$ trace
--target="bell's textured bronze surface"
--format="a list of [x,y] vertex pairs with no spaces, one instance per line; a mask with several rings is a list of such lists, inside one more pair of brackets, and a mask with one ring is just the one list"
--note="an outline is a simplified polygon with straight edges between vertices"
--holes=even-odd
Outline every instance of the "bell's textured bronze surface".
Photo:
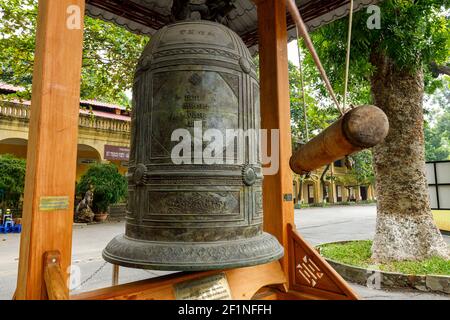
[[[200,123],[203,131],[214,129],[225,137],[229,129],[260,130],[259,89],[255,68],[250,53],[238,35],[221,24],[205,21],[177,22],[165,27],[152,37],[139,62],[136,73],[133,94],[132,137],[129,167],[129,195],[125,236],[121,235],[112,240],[103,252],[104,259],[111,263],[129,267],[152,269],[189,271],[240,267],[266,263],[283,257],[283,249],[276,238],[262,231],[263,214],[262,201],[262,174],[258,135],[250,135],[243,148],[235,148],[231,154],[224,150],[224,164],[207,164],[208,156],[198,163],[190,158],[182,164],[175,164],[171,156],[173,148],[180,143],[178,136],[172,142],[172,133],[178,129],[184,129],[192,133],[192,145],[197,144],[194,127]],[[209,144],[200,142],[202,150]]]

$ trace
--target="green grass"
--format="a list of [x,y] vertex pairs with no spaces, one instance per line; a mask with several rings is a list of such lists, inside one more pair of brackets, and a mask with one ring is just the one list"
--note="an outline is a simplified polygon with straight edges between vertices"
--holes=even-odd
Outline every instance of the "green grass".
[[363,241],[355,241],[344,243],[320,245],[320,252],[324,257],[346,264],[367,268],[376,269],[389,272],[396,272],[415,275],[426,275],[430,274],[437,275],[450,275],[450,260],[446,260],[441,258],[435,257],[420,261],[404,261],[392,262],[384,264],[374,264],[371,258],[371,251],[372,241],[367,240]]

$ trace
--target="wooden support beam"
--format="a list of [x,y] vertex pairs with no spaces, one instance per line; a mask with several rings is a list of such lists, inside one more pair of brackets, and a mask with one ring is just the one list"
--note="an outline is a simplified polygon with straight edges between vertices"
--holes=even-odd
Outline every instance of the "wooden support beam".
[[[77,144],[83,29],[83,21],[85,6],[85,0],[39,0],[36,45],[33,79],[31,113],[29,133],[23,216],[23,231],[21,237],[18,280],[17,284],[16,299],[47,299],[44,277],[44,256],[45,252],[58,250],[61,255],[60,265],[65,283],[67,279],[67,269],[71,262],[71,252],[74,194],[76,170]],[[68,295],[67,285],[64,289]]]
[[119,278],[120,266],[118,265],[113,265],[112,272],[112,286],[117,286],[119,283]]
[[335,122],[306,144],[299,147],[290,160],[290,165],[293,171],[299,174],[304,174],[329,164],[346,156],[364,149],[372,147],[382,142],[388,134],[389,128],[389,122],[387,117],[383,111],[376,106],[368,105],[364,105],[351,110]]
[[79,294],[71,297],[71,300],[174,300],[176,297],[174,288],[177,284],[218,274],[225,274],[230,288],[233,300],[251,300],[259,290],[264,287],[274,285],[282,285],[288,282],[278,261],[272,263],[244,268],[200,272],[178,273],[162,277],[130,283]]
[[61,257],[59,251],[53,251],[45,254],[44,259],[44,277],[47,293],[49,300],[69,300],[69,295],[67,289],[66,291],[67,286],[64,280],[64,275],[61,269],[60,262]]
[[261,129],[279,129],[280,136],[279,147],[270,145],[270,137],[268,144],[268,155],[272,152],[279,152],[279,171],[273,175],[264,176],[263,189],[264,230],[277,237],[286,250],[285,256],[281,261],[283,270],[288,271],[287,247],[288,247],[287,224],[294,224],[293,191],[293,176],[288,163],[292,152],[291,141],[290,104],[288,70],[286,7],[285,1],[275,0],[254,0],[258,7],[259,43],[261,100]]
[[294,226],[288,225],[289,235],[289,260],[290,258],[289,285],[291,290],[287,293],[292,299],[313,300],[358,300],[358,296],[352,288],[326,261],[315,248],[308,244],[294,228]]

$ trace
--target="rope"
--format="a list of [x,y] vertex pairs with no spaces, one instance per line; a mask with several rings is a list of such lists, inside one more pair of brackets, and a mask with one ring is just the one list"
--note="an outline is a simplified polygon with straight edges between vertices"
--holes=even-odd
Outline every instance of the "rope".
[[350,0],[350,8],[349,17],[348,34],[347,49],[346,58],[345,79],[344,86],[343,107],[343,111],[345,112],[347,101],[347,96],[349,77],[350,58],[351,48],[352,31],[353,21],[353,13],[354,1]]
[[313,44],[303,20],[301,16],[294,0],[287,0],[287,6],[290,13],[297,27],[297,32],[303,37],[306,46],[310,52],[315,63],[328,91],[341,115],[344,115],[344,111],[341,107],[337,99],[333,89],[316,51]]
[[305,127],[305,143],[309,141],[309,132],[308,123],[307,110],[305,92],[304,88],[305,88],[304,84],[304,80],[302,62],[301,51],[300,40],[299,36],[298,29],[296,29],[297,33],[297,41],[298,57],[299,61],[300,83],[301,91],[303,107],[303,112]]

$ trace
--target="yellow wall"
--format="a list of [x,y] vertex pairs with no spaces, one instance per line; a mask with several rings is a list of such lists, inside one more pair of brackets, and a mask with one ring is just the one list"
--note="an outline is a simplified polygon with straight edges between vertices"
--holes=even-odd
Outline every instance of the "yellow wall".
[[440,230],[449,231],[450,233],[450,210],[432,210],[434,218],[436,224]]
[[[345,202],[348,200],[348,189],[344,187],[347,185],[355,185],[353,189],[353,193],[357,201],[359,201],[361,196],[360,187],[356,185],[356,181],[346,181],[350,179],[343,180],[339,178],[345,178],[348,173],[348,169],[345,167],[336,167],[332,163],[327,174],[331,174],[338,179],[330,181],[326,180],[326,184],[328,189],[329,201],[330,203]],[[308,202],[308,184],[312,185],[314,190],[314,203],[321,203],[323,198],[323,191],[320,182],[320,178],[325,167],[323,167],[310,172],[310,178],[304,181],[302,185],[302,190],[298,192],[301,194],[301,199],[299,199],[302,203],[307,204]],[[367,200],[374,200],[374,195],[375,197],[373,186],[368,186],[367,191]],[[341,201],[337,201],[336,185],[341,185]],[[300,177],[296,175],[296,180],[300,180]]]
[[122,161],[109,161],[112,163],[116,165],[120,174],[125,175],[128,171],[128,167],[126,167],[122,166]]
[[[77,169],[76,178],[78,182],[81,177],[89,168],[89,164],[80,163],[80,159],[95,159],[98,163],[102,161],[100,156],[97,151],[79,150],[77,154]],[[11,154],[17,157],[21,158],[26,159],[27,153],[27,146],[23,145],[3,144],[0,141],[0,154]],[[122,165],[121,161],[110,161],[118,167],[120,173],[124,176],[127,172],[128,168],[123,166]]]
[[94,151],[86,151],[82,150],[84,151],[78,151],[77,156],[77,167],[76,180],[79,181],[81,177],[89,168],[89,164],[82,164],[80,163],[80,159],[94,159],[98,162],[102,161],[99,157],[98,153]]
[[[81,176],[89,168],[89,164],[81,164],[79,159],[94,159],[103,162],[105,145],[128,146],[130,141],[129,122],[126,127],[124,121],[118,125],[118,120],[108,119],[104,118],[98,119],[100,122],[81,121],[85,116],[81,115],[78,136],[79,151],[77,159],[77,171],[76,176],[78,180]],[[17,104],[11,104],[9,107],[17,109],[21,112],[13,112],[5,117],[0,117],[0,154],[8,153],[26,159],[27,153],[28,128],[29,118],[16,115],[23,115],[24,106]],[[122,166],[120,160],[112,162],[117,165],[121,174],[127,173],[127,167]]]

